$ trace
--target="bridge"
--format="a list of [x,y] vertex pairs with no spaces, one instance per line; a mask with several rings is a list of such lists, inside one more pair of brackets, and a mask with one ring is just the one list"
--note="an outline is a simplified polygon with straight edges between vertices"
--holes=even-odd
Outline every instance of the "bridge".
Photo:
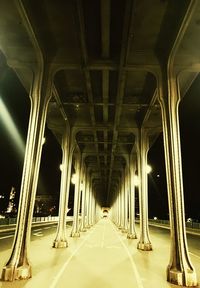
[[[123,284],[127,287],[145,287],[145,281],[154,287],[171,287],[175,285],[194,287],[198,285],[198,275],[194,263],[199,256],[192,257],[188,249],[185,224],[184,193],[181,159],[179,117],[178,109],[180,102],[196,80],[200,69],[199,60],[200,43],[199,30],[200,2],[196,0],[167,1],[131,0],[95,0],[43,1],[25,0],[1,0],[0,7],[0,81],[3,81],[8,70],[13,68],[29,96],[31,106],[22,178],[17,222],[12,246],[8,260],[2,268],[2,285],[24,285],[17,281],[32,278],[25,287],[39,287],[33,282],[40,277],[36,264],[30,261],[30,246],[32,218],[44,139],[45,124],[50,128],[62,149],[59,218],[56,234],[52,242],[53,249],[50,256],[45,253],[46,260],[38,259],[38,269],[44,272],[56,265],[55,277],[51,279],[51,269],[45,275],[46,287],[61,287],[64,280],[65,268],[69,267],[68,271],[71,285],[87,287],[91,284],[110,287],[117,287]],[[148,215],[147,155],[150,148],[161,132],[163,133],[170,222],[170,231],[168,259],[163,258],[166,246],[157,253],[149,234]],[[71,182],[74,186],[74,210],[72,228],[68,236],[66,225],[67,211]],[[140,230],[136,232],[135,215],[135,195],[136,185],[139,192]],[[76,268],[79,264],[83,260],[80,272],[84,284],[74,284],[77,276]],[[125,239],[120,237],[113,223],[125,234]],[[109,217],[102,217],[102,206]],[[109,275],[114,282],[109,285]],[[92,226],[93,232],[85,233]],[[124,259],[126,270],[121,267]],[[113,255],[118,255],[119,264]],[[94,269],[93,273],[88,273],[88,269]],[[0,100],[1,112],[4,106]],[[166,267],[160,270],[166,262]],[[14,283],[3,283],[9,281]]]

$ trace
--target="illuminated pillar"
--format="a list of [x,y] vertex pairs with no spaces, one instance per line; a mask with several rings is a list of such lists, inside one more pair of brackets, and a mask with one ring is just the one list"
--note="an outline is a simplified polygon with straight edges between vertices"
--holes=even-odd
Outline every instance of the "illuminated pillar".
[[86,186],[86,229],[89,228],[90,228],[89,219],[89,210],[90,194],[90,183],[91,179],[90,174],[88,168],[87,170]]
[[86,232],[86,184],[87,178],[86,178],[87,176],[86,169],[84,169],[83,177],[82,190],[82,195],[81,212],[81,224],[80,231],[82,232]]
[[118,194],[119,192],[118,197],[118,219],[117,226],[120,227],[121,227],[121,191],[119,186],[119,190]]
[[[128,179],[129,197],[129,230],[127,236],[128,239],[136,239],[137,237],[135,226],[135,189],[134,178],[136,170],[136,165],[135,161],[131,161],[129,158],[128,173]],[[131,156],[129,157],[131,158]]]
[[123,233],[127,233],[128,212],[128,198],[127,196],[128,194],[126,182],[126,170],[124,167],[123,174],[122,187],[123,199],[124,199],[123,203],[124,207],[123,212],[124,216],[123,214],[123,226],[122,231]]
[[148,178],[146,169],[147,165],[147,155],[149,147],[149,141],[147,133],[144,129],[140,128],[138,132],[138,145],[137,149],[138,157],[138,175],[140,180],[139,189],[139,194],[140,216],[140,238],[138,243],[137,246],[138,249],[148,251],[152,250],[152,245],[150,241],[149,235],[148,220],[148,189],[147,180]]
[[65,135],[63,136],[62,143],[62,159],[61,180],[60,190],[59,211],[59,217],[56,235],[55,239],[53,243],[53,248],[59,248],[68,247],[66,232],[66,224],[67,216],[68,202],[70,185],[71,177],[71,170],[73,151],[73,147],[72,143],[69,143],[69,133],[66,131]]
[[170,260],[167,269],[167,280],[172,283],[185,286],[192,287],[197,285],[197,279],[195,270],[190,260],[187,243],[186,234],[185,222],[184,199],[181,152],[178,109],[180,100],[180,94],[176,82],[176,78],[171,71],[169,72],[163,70],[162,81],[159,86],[159,101],[161,106],[164,142],[164,146],[166,167],[167,184],[169,208],[171,238],[171,245]]
[[93,181],[92,176],[90,180],[89,193],[89,197],[88,210],[89,226],[90,227],[92,227],[92,195],[93,197],[92,192],[93,186],[92,188]]
[[121,177],[120,193],[120,226],[118,227],[120,230],[123,229],[124,219],[124,201],[123,186],[123,171]]
[[51,97],[52,91],[52,83],[50,73],[39,72],[34,78],[34,81],[30,96],[31,100],[31,108],[25,154],[22,178],[18,211],[17,221],[14,239],[10,258],[3,269],[1,279],[7,281],[12,281],[16,279],[26,279],[32,277],[31,267],[28,257],[30,238],[32,219],[39,172],[43,141],[43,138],[45,126],[48,103]]
[[82,161],[81,158],[82,158],[80,154],[79,154],[76,160],[76,165],[75,169],[76,173],[76,179],[74,195],[74,208],[73,221],[71,235],[69,236],[74,237],[80,237],[79,224],[79,217],[80,199],[80,190],[81,172]]

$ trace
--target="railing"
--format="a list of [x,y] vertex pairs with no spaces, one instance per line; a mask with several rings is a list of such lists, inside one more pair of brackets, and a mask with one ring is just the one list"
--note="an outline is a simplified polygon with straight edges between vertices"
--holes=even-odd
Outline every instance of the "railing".
[[[58,216],[49,216],[45,217],[33,217],[32,222],[32,223],[43,222],[54,222],[58,221]],[[1,218],[0,221],[0,226],[3,225],[9,225],[16,224],[17,218]]]
[[[151,224],[155,223],[156,224],[168,225],[169,227],[169,220],[163,220],[159,219],[153,220],[155,219],[149,219],[149,223]],[[186,222],[186,226],[187,228],[196,229],[200,229],[200,223],[192,221],[190,222]]]

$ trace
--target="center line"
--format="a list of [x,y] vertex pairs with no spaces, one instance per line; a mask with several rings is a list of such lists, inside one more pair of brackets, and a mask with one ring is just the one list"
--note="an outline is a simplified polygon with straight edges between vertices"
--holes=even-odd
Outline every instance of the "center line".
[[106,226],[104,222],[103,233],[100,247],[103,248],[104,247],[105,235],[105,230]]
[[61,268],[59,272],[55,277],[52,283],[49,288],[51,288],[58,287],[56,286],[59,280],[59,279],[62,275],[67,266],[70,262],[71,260],[78,251],[83,245],[86,241],[91,235],[94,232],[92,231],[82,242],[71,255],[68,259],[64,264],[62,268]]
[[200,259],[200,256],[197,255],[190,252],[189,252],[191,255],[199,259]]
[[135,262],[133,260],[132,256],[129,251],[127,247],[121,239],[116,231],[116,229],[114,229],[113,225],[111,225],[113,230],[114,230],[119,240],[126,251],[130,260],[130,261],[132,265],[133,270],[135,274],[138,287],[140,288],[144,288],[143,284],[141,280],[141,278],[136,266]]

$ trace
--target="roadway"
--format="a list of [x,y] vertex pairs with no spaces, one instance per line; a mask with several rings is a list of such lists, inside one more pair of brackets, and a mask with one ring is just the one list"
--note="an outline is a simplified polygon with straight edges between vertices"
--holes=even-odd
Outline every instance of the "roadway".
[[[151,241],[153,246],[153,251],[144,252],[136,249],[138,240],[130,240],[126,239],[126,235],[121,233],[108,219],[102,219],[93,227],[85,233],[81,233],[81,238],[76,239],[69,237],[69,247],[65,249],[55,249],[51,247],[55,236],[56,228],[55,224],[47,225],[39,227],[33,227],[32,232],[30,257],[32,262],[33,278],[28,280],[16,281],[12,283],[4,282],[0,282],[0,287],[5,288],[36,288],[40,287],[47,288],[62,288],[66,287],[75,288],[119,288],[123,287],[130,288],[177,288],[178,286],[166,282],[166,268],[169,258],[169,230],[150,226]],[[194,235],[187,235],[191,260],[196,269],[198,277],[198,281],[200,284],[200,236]],[[0,245],[1,249],[0,266],[1,270],[9,255],[13,234],[9,232],[0,233]],[[69,235],[71,229],[67,229]],[[139,228],[137,224],[137,233]]]

